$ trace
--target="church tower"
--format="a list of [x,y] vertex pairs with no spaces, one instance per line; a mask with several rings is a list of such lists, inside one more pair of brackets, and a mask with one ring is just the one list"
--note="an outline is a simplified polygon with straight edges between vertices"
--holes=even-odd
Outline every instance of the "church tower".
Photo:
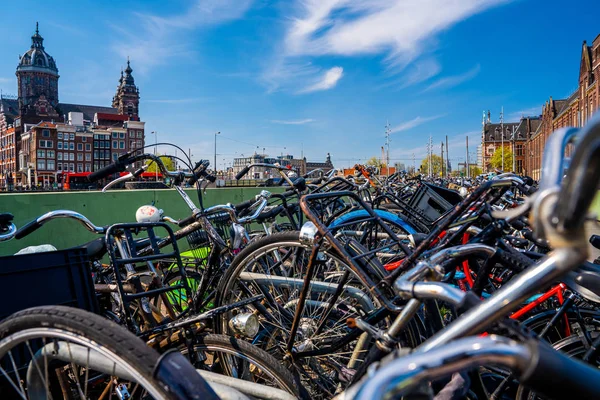
[[127,67],[124,72],[122,71],[121,75],[115,96],[113,98],[112,107],[117,109],[119,115],[127,115],[131,121],[139,121],[139,90],[136,86],[132,74],[133,71],[130,65],[129,58],[127,62]]
[[43,44],[43,38],[39,33],[39,27],[36,22],[36,29],[35,34],[31,37],[32,41],[31,47],[24,55],[20,57],[20,61],[16,71],[18,90],[19,107],[22,115],[29,115],[54,117],[58,116],[56,109],[58,102],[58,70],[54,59],[45,50]]

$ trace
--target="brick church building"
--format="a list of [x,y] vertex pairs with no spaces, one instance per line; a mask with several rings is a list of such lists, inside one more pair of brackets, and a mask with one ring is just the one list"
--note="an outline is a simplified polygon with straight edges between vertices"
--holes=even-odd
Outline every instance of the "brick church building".
[[121,76],[110,107],[60,103],[58,87],[59,75],[56,60],[46,52],[43,39],[36,23],[36,30],[31,39],[30,49],[20,57],[16,71],[18,96],[0,96],[0,187],[29,186],[60,184],[67,173],[82,173],[94,171],[110,163],[122,153],[144,147],[145,125],[139,118],[139,90],[135,84],[129,59],[125,71],[121,71]]

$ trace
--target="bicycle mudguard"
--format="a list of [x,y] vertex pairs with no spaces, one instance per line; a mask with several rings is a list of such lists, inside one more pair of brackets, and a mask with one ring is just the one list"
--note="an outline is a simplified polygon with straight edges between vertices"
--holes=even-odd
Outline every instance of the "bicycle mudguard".
[[[393,213],[386,211],[375,209],[374,212],[382,219],[390,222],[400,226],[410,234],[416,234],[417,232],[411,225],[399,216]],[[347,222],[355,218],[368,218],[370,217],[369,213],[365,210],[355,210],[347,213],[334,220],[328,227],[332,229],[343,223]]]
[[219,398],[210,386],[200,375],[188,360],[175,349],[167,352],[161,356],[153,372],[153,377],[160,382],[170,395],[168,399],[177,400],[190,400],[194,399],[203,400],[219,400]]

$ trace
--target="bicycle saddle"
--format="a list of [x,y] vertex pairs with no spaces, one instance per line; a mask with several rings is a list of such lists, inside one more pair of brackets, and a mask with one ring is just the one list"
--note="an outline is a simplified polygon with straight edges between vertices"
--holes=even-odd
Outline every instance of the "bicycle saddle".
[[89,242],[79,246],[74,247],[74,248],[86,250],[89,258],[93,260],[97,260],[101,258],[105,255],[107,251],[104,237],[100,237],[102,238],[95,239]]
[[0,213],[0,226],[5,226],[11,223],[14,217],[12,214],[8,213]]
[[600,303],[600,266],[589,262],[585,262],[575,270],[568,273],[562,281],[570,288],[574,290],[587,299],[596,303]]

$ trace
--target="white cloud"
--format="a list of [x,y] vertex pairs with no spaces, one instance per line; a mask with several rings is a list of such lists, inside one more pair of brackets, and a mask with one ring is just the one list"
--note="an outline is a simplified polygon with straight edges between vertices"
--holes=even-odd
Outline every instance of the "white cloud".
[[123,59],[130,57],[135,63],[137,69],[143,73],[157,65],[163,64],[174,58],[180,59],[193,57],[196,53],[193,49],[193,44],[184,34],[194,29],[222,24],[242,17],[251,5],[253,0],[195,0],[191,6],[181,14],[169,16],[161,16],[138,13],[132,13],[134,18],[129,20],[141,21],[139,25],[131,29],[125,29],[120,25],[114,24],[110,25],[121,39],[112,45],[112,49]]
[[472,79],[479,73],[480,69],[480,65],[479,64],[470,70],[462,74],[458,75],[445,77],[437,80],[424,89],[424,91],[428,91],[436,89],[448,89],[460,85],[460,84]]
[[314,122],[316,120],[312,119],[302,119],[300,120],[270,120],[270,122],[275,124],[292,125],[302,125]]
[[[296,0],[292,9],[292,16],[281,45],[277,49],[276,58],[302,60],[325,56],[350,56],[383,55],[386,69],[399,72],[430,50],[437,34],[461,21],[492,7],[513,0],[336,0]],[[407,76],[405,86],[427,80],[439,73],[440,69],[435,61],[427,60],[418,68]],[[265,74],[278,84],[287,85],[285,79],[276,80],[278,74],[274,74],[272,69]],[[287,62],[275,61],[276,65],[285,65]]]
[[0,83],[7,83],[12,82],[17,80],[15,79],[13,79],[0,77]]
[[411,120],[407,121],[390,129],[392,133],[399,132],[411,129],[433,120],[438,119],[444,116],[444,114],[439,115],[428,117],[424,117],[418,116]]
[[333,67],[328,70],[314,83],[303,89],[298,92],[301,93],[308,93],[317,91],[321,91],[330,89],[336,86],[338,82],[343,76],[343,67]]

